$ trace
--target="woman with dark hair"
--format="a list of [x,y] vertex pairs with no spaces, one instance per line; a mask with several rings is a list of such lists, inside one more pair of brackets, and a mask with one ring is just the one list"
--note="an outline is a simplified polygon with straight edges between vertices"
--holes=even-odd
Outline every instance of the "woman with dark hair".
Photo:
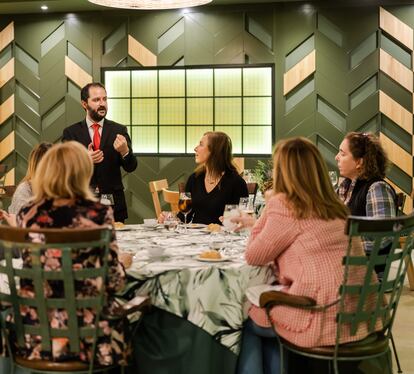
[[[335,158],[338,164],[340,175],[346,179],[339,185],[338,193],[339,197],[348,207],[352,215],[384,218],[396,216],[396,195],[394,190],[384,179],[388,162],[388,158],[377,137],[371,133],[352,132],[347,134],[342,142],[338,153]],[[368,240],[364,240],[365,253],[369,254],[372,248],[372,242]],[[383,254],[387,253],[387,246],[384,242]],[[381,279],[381,268],[375,268]]]
[[191,193],[192,201],[192,212],[190,213],[193,223],[200,223],[207,224],[214,223],[221,224],[219,217],[223,215],[225,204],[238,204],[241,197],[248,197],[248,191],[246,183],[238,173],[233,161],[231,140],[229,136],[222,132],[214,131],[212,132],[206,132],[200,140],[199,144],[195,148],[195,160],[197,164],[195,171],[189,178],[185,187],[185,191]]

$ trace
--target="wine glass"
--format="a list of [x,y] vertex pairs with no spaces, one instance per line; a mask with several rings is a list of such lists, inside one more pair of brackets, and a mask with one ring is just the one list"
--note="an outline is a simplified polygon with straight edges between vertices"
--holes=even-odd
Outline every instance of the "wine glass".
[[188,212],[189,214],[192,209],[192,202],[191,193],[189,192],[181,192],[179,196],[178,207],[179,211],[184,214],[184,228],[185,226],[184,232],[187,232],[187,218]]
[[250,197],[241,197],[239,201],[239,211],[245,213],[249,215],[253,215],[254,213],[254,202],[253,204],[254,197],[252,196],[248,196]]
[[233,231],[237,226],[237,224],[231,221],[232,218],[240,215],[239,206],[235,204],[226,204],[224,209],[223,216],[223,223],[222,221],[224,228],[228,231]]
[[336,171],[329,171],[329,177],[334,188],[337,185],[338,181],[338,176]]

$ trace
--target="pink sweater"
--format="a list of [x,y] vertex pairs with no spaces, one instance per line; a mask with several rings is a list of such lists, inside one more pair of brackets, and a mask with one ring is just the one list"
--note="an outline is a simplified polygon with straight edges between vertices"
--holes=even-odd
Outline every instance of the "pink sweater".
[[[253,228],[246,252],[247,263],[253,265],[265,265],[274,260],[279,270],[279,282],[288,285],[286,292],[297,295],[308,296],[316,300],[317,304],[322,305],[330,303],[337,299],[339,287],[343,280],[343,271],[342,260],[346,252],[348,237],[344,234],[345,222],[339,219],[327,221],[319,219],[298,219],[294,217],[283,194],[278,194],[270,199],[262,215]],[[307,347],[334,345],[336,335],[336,316],[338,309],[338,304],[323,312],[316,312],[281,306],[274,307],[270,313],[279,335],[295,345]],[[269,327],[270,325],[264,309],[253,306],[249,312],[250,317],[260,326]],[[360,340],[367,336],[367,330],[365,325],[361,325],[356,335],[351,336],[348,329],[344,329],[340,342],[346,342]],[[351,273],[351,282],[357,282],[362,279],[364,274],[359,271]],[[359,245],[358,253],[362,255],[364,251]]]

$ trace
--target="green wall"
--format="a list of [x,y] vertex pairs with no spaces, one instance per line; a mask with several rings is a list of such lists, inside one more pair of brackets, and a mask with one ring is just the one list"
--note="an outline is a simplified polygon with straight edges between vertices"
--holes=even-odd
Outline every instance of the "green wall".
[[[379,70],[379,44],[400,60],[411,64],[411,52],[401,48],[397,40],[382,37],[379,28],[379,7],[320,7],[310,4],[279,4],[194,8],[184,14],[181,10],[152,12],[109,11],[96,13],[1,16],[0,30],[14,21],[14,42],[0,52],[0,68],[15,57],[15,77],[0,89],[0,104],[15,92],[15,114],[0,125],[0,140],[15,130],[15,151],[2,161],[16,167],[16,181],[24,175],[30,150],[39,140],[58,141],[65,127],[81,119],[85,115],[79,104],[80,88],[65,75],[65,56],[69,57],[95,80],[101,80],[101,67],[128,66],[139,66],[138,62],[128,55],[128,34],[158,56],[158,65],[178,65],[256,63],[275,63],[276,139],[299,135],[308,137],[315,141],[331,168],[335,167],[334,158],[338,146],[346,132],[353,130],[387,131],[388,136],[411,154],[412,137],[378,112],[378,89],[382,90],[412,113],[412,95]],[[148,181],[166,177],[174,187],[178,181],[185,181],[195,164],[190,157],[167,158],[140,157],[138,169],[125,177],[131,222],[138,222],[144,217],[154,216],[153,207],[148,188]],[[316,71],[283,96],[283,74],[316,49]],[[389,177],[407,193],[411,193],[411,177],[394,166]],[[404,22],[414,28],[413,5],[386,8]],[[246,159],[246,168],[252,167],[256,160]]]

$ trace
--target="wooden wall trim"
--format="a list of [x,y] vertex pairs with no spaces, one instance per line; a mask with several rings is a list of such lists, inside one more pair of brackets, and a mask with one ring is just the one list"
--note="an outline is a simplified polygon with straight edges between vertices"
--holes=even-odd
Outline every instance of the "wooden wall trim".
[[410,49],[413,50],[413,29],[400,20],[392,14],[384,9],[385,8],[380,7],[380,28],[385,31],[397,40],[403,44]]
[[10,80],[14,77],[14,65],[15,61],[14,58],[11,58],[0,70],[0,88],[1,88]]
[[128,54],[135,60],[143,66],[157,66],[157,56],[130,35],[128,35]]
[[387,153],[389,160],[410,176],[412,176],[413,172],[413,159],[412,155],[407,152],[385,135],[382,133],[380,133],[380,140],[382,145]]
[[314,50],[306,56],[299,62],[288,71],[284,75],[284,79],[283,94],[285,95],[291,91],[295,87],[302,82],[302,81],[315,72],[316,68],[316,51]]
[[79,87],[81,88],[85,86],[87,84],[92,82],[93,80],[92,76],[90,75],[86,72],[78,65],[74,62],[67,56],[65,56],[65,75],[71,80]]
[[413,72],[401,63],[386,52],[380,48],[380,70],[381,70],[388,75],[399,84],[406,89],[411,92],[413,91]]
[[14,94],[13,94],[4,102],[0,106],[0,125],[6,121],[14,112]]
[[379,93],[379,111],[385,115],[402,128],[410,134],[412,134],[413,130],[413,115],[407,110],[389,96],[380,90]]
[[0,33],[0,51],[1,51],[11,43],[14,39],[14,23],[12,22],[6,26]]
[[8,155],[14,151],[15,147],[15,134],[13,130],[12,132],[7,135],[0,143],[0,161],[4,160]]

